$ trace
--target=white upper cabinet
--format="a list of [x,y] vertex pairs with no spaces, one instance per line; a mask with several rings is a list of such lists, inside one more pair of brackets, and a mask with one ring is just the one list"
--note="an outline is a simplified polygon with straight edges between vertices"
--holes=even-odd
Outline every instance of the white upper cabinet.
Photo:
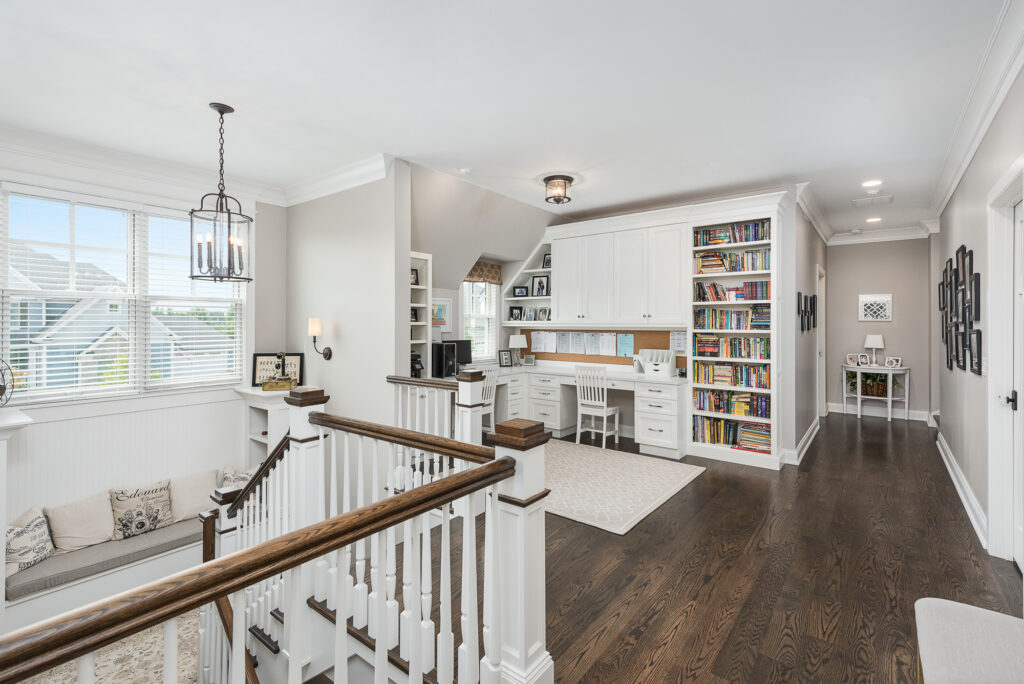
[[684,319],[683,306],[683,270],[688,267],[684,259],[683,226],[666,226],[646,230],[647,236],[647,293],[646,322],[653,324],[682,323]]
[[613,266],[614,246],[613,234],[599,234],[584,238],[584,260],[581,268],[583,275],[583,302],[582,321],[586,323],[595,322],[607,322],[612,320],[613,279],[611,275]]
[[643,230],[628,230],[611,234],[614,238],[614,264],[612,276],[613,286],[613,311],[616,322],[641,324],[646,322],[645,314],[647,307],[647,279],[643,276],[647,259],[647,232]]
[[589,236],[554,240],[552,244],[553,277],[552,292],[555,322],[575,324],[609,322],[612,316],[612,300],[613,284],[611,274],[614,250],[614,241],[611,233]]
[[553,321],[578,323],[582,312],[582,276],[580,268],[582,260],[582,240],[578,238],[556,239],[552,243],[552,278],[551,289],[553,310],[552,315]]

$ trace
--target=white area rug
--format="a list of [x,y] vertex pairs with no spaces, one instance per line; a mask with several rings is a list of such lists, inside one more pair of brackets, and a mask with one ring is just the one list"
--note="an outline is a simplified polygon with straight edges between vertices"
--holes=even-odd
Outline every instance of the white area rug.
[[657,458],[604,449],[553,439],[547,443],[545,468],[546,486],[552,490],[545,502],[548,512],[620,535],[624,534],[703,472],[705,468]]

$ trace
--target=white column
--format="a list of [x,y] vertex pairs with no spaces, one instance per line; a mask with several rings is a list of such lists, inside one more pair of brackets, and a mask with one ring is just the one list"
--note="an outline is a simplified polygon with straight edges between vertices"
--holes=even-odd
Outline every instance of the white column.
[[[34,421],[19,410],[12,408],[2,408],[0,412],[0,474],[3,478],[0,487],[0,529],[7,530],[7,488],[10,484],[10,479],[8,471],[8,443],[12,435],[23,427]],[[0,624],[4,624],[4,614],[6,602],[6,591],[5,582],[0,582]],[[89,661],[90,673],[92,660],[90,656]]]
[[498,431],[487,435],[487,442],[495,446],[496,458],[511,457],[516,460],[516,469],[513,477],[498,483],[497,519],[498,565],[501,569],[498,578],[500,583],[498,613],[493,618],[498,626],[501,643],[501,681],[525,684],[550,684],[554,682],[554,663],[546,648],[545,537],[544,499],[548,491],[545,487],[544,474],[545,445],[552,433],[543,431],[543,423],[514,419],[501,424]]
[[456,439],[463,442],[474,444],[481,444],[482,428],[482,396],[484,375],[481,371],[463,371],[456,378],[458,382],[458,392],[456,402]]

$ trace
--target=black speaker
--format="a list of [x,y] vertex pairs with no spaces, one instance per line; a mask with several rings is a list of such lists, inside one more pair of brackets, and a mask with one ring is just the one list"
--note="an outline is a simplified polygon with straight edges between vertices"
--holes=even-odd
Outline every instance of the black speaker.
[[457,345],[453,342],[432,343],[432,362],[431,366],[432,376],[440,378],[447,377],[454,377],[457,373]]

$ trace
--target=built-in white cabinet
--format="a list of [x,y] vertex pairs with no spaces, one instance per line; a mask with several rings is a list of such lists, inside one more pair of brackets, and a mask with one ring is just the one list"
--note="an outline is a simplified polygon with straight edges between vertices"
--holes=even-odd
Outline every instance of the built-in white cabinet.
[[598,323],[610,321],[612,314],[613,283],[609,275],[613,266],[614,248],[614,237],[611,233],[555,240],[552,244],[552,258],[555,265],[552,275],[552,291],[555,322],[578,324],[593,322]]
[[677,325],[684,323],[683,300],[683,271],[686,266],[684,258],[683,227],[677,225],[645,229],[630,230],[614,233],[613,302],[614,323]]

